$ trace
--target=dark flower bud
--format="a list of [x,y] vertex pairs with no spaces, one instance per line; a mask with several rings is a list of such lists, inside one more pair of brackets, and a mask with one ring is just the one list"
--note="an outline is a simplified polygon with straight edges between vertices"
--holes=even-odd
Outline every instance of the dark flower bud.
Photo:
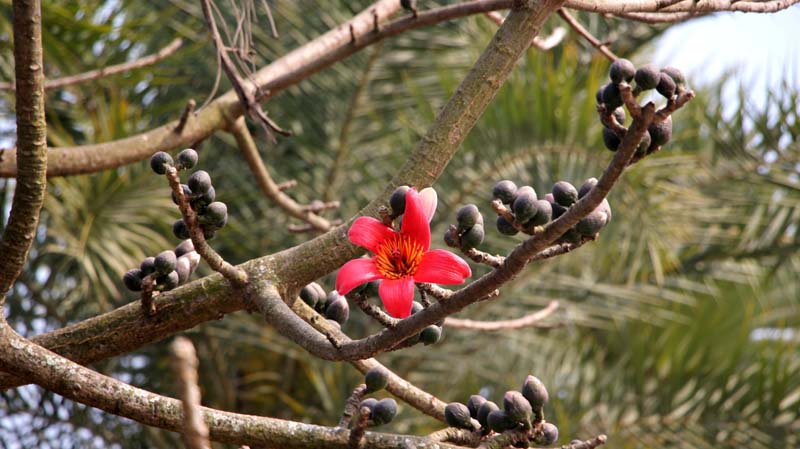
[[300,298],[307,304],[313,308],[325,295],[320,295],[319,292],[315,286],[319,285],[313,282],[301,288],[300,294]]
[[327,304],[325,312],[326,319],[327,318],[337,322],[341,325],[347,321],[349,317],[349,305],[345,297],[337,294],[337,299]]
[[211,202],[205,210],[204,217],[208,223],[217,228],[222,228],[227,222],[228,218],[227,207],[225,203],[221,202]]
[[597,208],[582,219],[576,224],[575,229],[576,231],[585,236],[593,236],[603,228],[608,223],[608,216],[606,212]]
[[212,187],[211,178],[207,172],[203,170],[197,170],[189,176],[187,183],[191,191],[196,194],[201,194],[205,193]]
[[676,91],[676,84],[672,78],[667,74],[661,71],[659,79],[659,82],[656,87],[656,90],[663,96],[668,99],[671,99],[674,95]]
[[417,301],[413,301],[412,304],[411,310],[411,314],[414,314],[424,309],[424,307],[421,303]]
[[444,414],[445,420],[449,426],[459,428],[468,429],[472,429],[472,425],[470,412],[467,406],[458,402],[454,402],[447,405],[445,408]]
[[[184,196],[187,198],[187,201],[191,201],[192,195],[191,189],[189,189],[188,185],[184,184],[180,184],[183,191]],[[173,203],[177,205],[179,204],[177,196],[174,191],[171,194]]]
[[428,325],[420,334],[420,338],[424,345],[429,345],[437,343],[441,339],[442,333],[442,327],[435,325]]
[[161,274],[168,274],[176,268],[177,258],[173,250],[167,250],[162,252],[155,257],[154,264],[155,271]]
[[209,240],[213,239],[216,235],[216,233],[217,229],[210,227],[205,226],[202,228],[204,237],[205,240]]
[[550,204],[552,212],[552,220],[554,220],[558,218],[566,212],[569,209],[565,207],[553,202],[550,203]]
[[621,143],[621,139],[617,136],[615,132],[609,128],[603,128],[602,133],[602,138],[605,145],[609,150],[613,151],[617,151]]
[[469,411],[471,417],[477,419],[479,410],[482,405],[487,402],[486,398],[480,395],[471,395],[467,403],[467,407]]
[[529,402],[520,392],[511,390],[513,391],[507,391],[504,396],[504,409],[507,416],[512,420],[516,422],[525,422],[529,420],[532,414],[532,408]]
[[605,104],[606,110],[613,110],[623,105],[621,93],[617,84],[609,83],[611,84],[606,84],[603,88],[603,103]]
[[674,82],[676,86],[681,86],[685,84],[685,78],[683,74],[679,69],[672,67],[666,67],[661,69],[661,72],[667,74]]
[[658,84],[660,80],[660,72],[658,68],[650,63],[639,68],[634,75],[637,87],[643,90],[647,90],[655,88]]
[[528,220],[525,224],[526,227],[540,226],[545,224],[551,221],[552,215],[552,207],[550,202],[546,200],[538,200],[533,203],[536,209],[536,213],[532,219]]
[[372,410],[371,418],[375,425],[380,425],[388,423],[394,418],[397,413],[397,405],[394,399],[387,398],[381,400],[376,403]]
[[143,277],[141,269],[133,269],[126,272],[123,277],[123,282],[126,287],[131,291],[137,292],[142,290],[142,281]]
[[488,400],[479,407],[477,416],[476,420],[477,419],[483,428],[488,428],[488,416],[491,412],[499,410],[499,407],[493,402]]
[[460,239],[461,243],[461,248],[465,249],[470,249],[474,248],[478,246],[483,242],[485,235],[484,228],[482,224],[475,224],[461,235]]
[[459,209],[457,212],[457,221],[459,230],[464,230],[472,227],[477,224],[483,224],[483,218],[477,206],[473,204],[467,204]]
[[611,64],[609,72],[609,77],[613,83],[618,84],[623,81],[630,82],[634,77],[636,70],[634,64],[630,61],[620,57]]
[[175,288],[179,285],[179,274],[175,271],[171,271],[170,273],[157,277],[156,280],[157,285],[162,286],[163,290],[171,290]]
[[143,277],[148,275],[154,272],[155,268],[154,264],[155,258],[151,256],[145,258],[140,265],[140,269]]
[[393,216],[396,217],[404,213],[405,207],[405,200],[408,189],[409,191],[409,186],[399,186],[391,195],[389,201]]
[[617,122],[621,125],[623,125],[626,119],[626,114],[624,108],[620,107],[618,107],[613,111],[613,115]]
[[660,123],[653,123],[648,127],[648,131],[651,137],[653,144],[660,146],[666,144],[671,139],[672,133],[672,119],[670,115],[667,119]]
[[389,371],[385,368],[381,366],[377,366],[368,370],[365,376],[365,383],[367,387],[366,392],[370,393],[382,390],[388,385],[389,377]]
[[190,239],[186,239],[178,245],[176,246],[174,251],[177,257],[180,257],[192,251],[194,251],[194,247],[193,243]]
[[496,222],[496,227],[498,231],[502,234],[511,236],[515,235],[519,232],[514,226],[514,225],[507,220],[502,216],[498,216]]
[[166,174],[167,167],[173,165],[173,160],[171,156],[165,152],[161,151],[154,154],[153,155],[150,160],[150,165],[153,171],[158,174],[162,175]]
[[190,202],[191,207],[199,214],[203,214],[207,206],[212,203],[215,199],[215,188],[212,186],[204,193],[192,199]]
[[359,409],[360,409],[364,407],[368,408],[370,411],[370,416],[374,408],[376,404],[377,406],[378,400],[374,398],[365,398],[359,405]]
[[457,237],[455,228],[448,228],[445,232],[444,237],[444,241],[448,246],[452,247],[456,247],[458,246],[458,242],[456,241],[456,237]]
[[603,103],[603,92],[605,85],[603,85],[598,88],[595,95],[596,102],[598,105]]
[[179,277],[179,284],[185,283],[189,278],[192,272],[190,259],[187,257],[178,257],[175,270]]
[[515,220],[520,223],[524,223],[534,217],[537,212],[535,202],[537,198],[535,190],[529,186],[524,186],[518,189],[516,197],[512,205],[512,210],[515,216]]
[[172,227],[172,231],[176,238],[182,239],[187,240],[185,239],[190,239],[190,233],[188,228],[186,224],[183,219],[178,219],[173,223]]
[[528,375],[525,381],[524,381],[521,393],[528,400],[534,411],[542,408],[544,404],[548,402],[549,398],[548,392],[543,382],[534,376]]
[[496,410],[489,413],[487,417],[487,424],[488,428],[498,433],[501,433],[507,430],[512,429],[517,426],[517,422],[509,417],[504,411]]
[[516,184],[509,180],[502,180],[495,184],[492,191],[492,195],[494,199],[498,199],[505,204],[509,204],[513,202],[516,194],[517,188]]
[[200,260],[201,259],[199,254],[195,251],[191,251],[180,257],[182,258],[189,259],[191,272],[194,272],[199,264]]
[[558,438],[559,434],[557,427],[551,423],[548,422],[543,424],[542,429],[542,436],[538,439],[538,443],[547,446],[554,444]]
[[183,150],[178,154],[177,159],[179,168],[184,169],[191,169],[197,164],[198,160],[198,154],[194,149],[188,148]]
[[565,181],[558,181],[553,185],[552,192],[555,202],[565,207],[569,207],[577,201],[578,197],[578,192],[574,186],[570,183]]
[[592,177],[586,180],[581,186],[578,193],[578,198],[583,198],[596,184],[597,186],[598,181],[596,178]]

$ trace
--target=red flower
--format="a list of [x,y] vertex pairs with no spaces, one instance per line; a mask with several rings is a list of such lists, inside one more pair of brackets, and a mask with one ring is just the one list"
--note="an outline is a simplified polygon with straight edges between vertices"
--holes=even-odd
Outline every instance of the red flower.
[[429,187],[418,193],[412,187],[406,194],[405,209],[400,233],[371,217],[359,217],[350,228],[348,235],[351,242],[367,249],[375,255],[370,258],[360,258],[349,261],[339,271],[336,281],[336,288],[342,296],[363,283],[380,279],[379,295],[388,313],[394,317],[407,318],[410,314],[414,293],[415,283],[459,284],[472,274],[470,268],[463,259],[447,251],[439,249],[430,250],[430,222],[436,207],[436,192]]

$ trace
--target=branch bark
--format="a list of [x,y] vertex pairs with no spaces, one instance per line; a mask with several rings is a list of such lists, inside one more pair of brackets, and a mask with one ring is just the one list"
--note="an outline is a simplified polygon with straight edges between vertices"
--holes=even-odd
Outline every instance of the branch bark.
[[[182,45],[182,39],[176,38],[156,53],[131,61],[115,65],[104,67],[100,69],[88,71],[83,73],[45,81],[44,86],[44,90],[52,90],[84,82],[89,81],[135,69],[152,65],[168,57],[176,52]],[[14,83],[0,82],[0,90],[16,90]]]
[[15,0],[13,4],[14,18],[13,22],[15,73],[17,89],[16,99],[17,147],[20,175],[17,180],[9,218],[0,241],[0,252],[2,259],[0,266],[0,321],[3,317],[2,308],[6,295],[23,268],[29,250],[35,237],[40,212],[46,191],[47,141],[44,102],[44,84],[41,31],[41,5],[39,0]]

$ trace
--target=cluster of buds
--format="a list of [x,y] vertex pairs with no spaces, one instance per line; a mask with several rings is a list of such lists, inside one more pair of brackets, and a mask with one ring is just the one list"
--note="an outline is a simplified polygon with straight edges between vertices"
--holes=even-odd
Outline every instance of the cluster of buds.
[[331,321],[338,323],[340,326],[345,324],[349,317],[349,305],[345,296],[340,294],[335,290],[331,291],[330,293],[326,294],[323,288],[315,281],[301,288],[300,297],[304,302]]
[[[530,186],[517,187],[513,181],[503,180],[497,183],[493,189],[493,206],[498,215],[496,225],[499,232],[506,235],[515,235],[520,231],[529,234],[536,233],[536,228],[558,218],[562,215],[581,198],[587,194],[597,183],[597,178],[588,178],[578,190],[570,183],[566,181],[559,181],[554,184],[550,193],[545,194],[544,199],[538,199],[536,191]],[[585,237],[592,238],[611,221],[611,207],[605,198],[598,207],[562,236],[561,241],[575,242]]]
[[[382,425],[391,422],[397,413],[397,404],[394,399],[388,398],[379,400],[374,398],[368,398],[361,401],[358,407],[360,413],[366,413],[367,427]],[[363,393],[367,394],[374,393],[384,389],[388,384],[389,373],[384,367],[376,367],[367,371],[365,375],[365,382],[366,388]]]
[[532,442],[546,446],[552,445],[558,438],[558,428],[551,423],[545,422],[543,408],[548,401],[549,397],[547,390],[543,383],[536,377],[529,375],[524,382],[521,391],[512,390],[505,393],[503,400],[503,410],[495,403],[479,395],[472,395],[466,404],[456,402],[448,404],[445,409],[445,419],[448,424],[453,427],[471,430],[481,430],[482,434],[487,435],[494,433],[500,434],[509,431],[524,431],[528,441],[519,441],[516,447],[527,447],[528,442]]
[[[218,230],[224,227],[228,221],[227,207],[225,203],[216,201],[216,193],[209,174],[203,170],[197,170],[190,175],[186,184],[181,184],[181,188],[191,207],[198,216],[198,223],[206,240],[212,239]],[[168,153],[162,152],[155,153],[150,160],[151,168],[158,174],[165,174],[168,166],[173,166],[178,170],[187,170],[192,168],[197,164],[198,156],[194,149],[185,149],[178,154],[176,164]],[[172,229],[175,236],[180,239],[189,238],[189,229],[183,219],[179,219],[173,225]],[[172,198],[174,203],[178,204],[177,195],[173,191]]]
[[128,289],[135,292],[142,291],[145,280],[149,275],[153,282],[153,291],[167,291],[187,282],[192,273],[196,270],[200,260],[199,254],[195,251],[191,240],[185,240],[173,250],[164,251],[156,256],[146,257],[138,268],[127,271],[123,277],[123,283]]
[[[623,107],[624,99],[619,85],[635,81],[635,86],[631,92],[634,98],[644,92],[653,89],[669,101],[674,101],[676,97],[686,91],[685,79],[680,70],[669,66],[661,69],[649,63],[637,69],[630,60],[619,58],[611,64],[609,75],[611,82],[599,88],[596,94],[596,101],[602,112],[604,129],[602,135],[604,144],[609,150],[614,151],[618,149],[625,134],[624,123],[626,119],[626,114]],[[668,142],[672,135],[672,120],[670,116],[663,121],[654,123],[649,126],[637,149],[636,156],[641,157],[650,153]]]

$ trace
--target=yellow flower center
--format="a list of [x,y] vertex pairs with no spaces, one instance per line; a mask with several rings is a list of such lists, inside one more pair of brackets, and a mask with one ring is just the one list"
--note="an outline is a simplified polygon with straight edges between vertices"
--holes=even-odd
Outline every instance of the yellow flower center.
[[416,240],[409,236],[397,233],[392,238],[386,239],[379,247],[375,255],[375,263],[378,271],[387,279],[399,279],[408,276],[413,276],[417,270],[423,257],[424,251],[422,247]]

